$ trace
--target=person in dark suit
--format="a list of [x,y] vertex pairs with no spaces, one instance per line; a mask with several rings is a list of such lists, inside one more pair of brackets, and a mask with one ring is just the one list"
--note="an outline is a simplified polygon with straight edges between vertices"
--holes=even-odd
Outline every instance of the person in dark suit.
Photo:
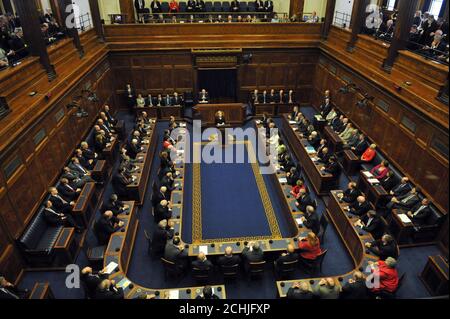
[[118,121],[117,120],[112,114],[111,114],[109,105],[105,105],[104,108],[104,112],[106,115],[110,123],[113,123],[111,124],[116,125]]
[[197,12],[204,12],[205,10],[205,4],[204,0],[197,0],[196,9]]
[[117,300],[124,299],[124,293],[122,288],[119,288],[115,286],[115,282],[113,280],[105,279],[98,285],[98,286],[95,293],[95,298],[93,299],[106,300]]
[[195,12],[197,5],[196,1],[194,0],[188,0],[187,2],[186,11],[189,12]]
[[181,96],[176,92],[174,92],[172,99],[172,105],[177,106],[181,106],[183,103],[183,97]]
[[97,273],[94,273],[92,268],[90,267],[86,267],[81,270],[81,274],[80,278],[81,280],[84,284],[86,288],[86,291],[90,299],[91,298],[95,298],[95,294],[96,290],[99,285],[103,280],[108,278],[108,275],[104,273],[105,269],[102,270]]
[[225,248],[225,252],[224,256],[219,257],[217,264],[219,266],[231,267],[232,266],[239,265],[241,262],[241,258],[237,255],[233,255],[233,252],[232,247],[229,246]]
[[93,180],[90,176],[86,175],[87,176],[82,176],[68,167],[64,167],[62,176],[60,177],[68,179],[71,186],[77,188],[81,189],[87,182],[93,182]]
[[220,111],[218,111],[217,113],[216,111],[215,118],[215,122],[216,126],[222,126],[226,124],[225,118],[224,116],[224,112]]
[[115,216],[119,216],[117,215],[124,213],[128,208],[129,210],[129,205],[124,204],[123,202],[119,200],[117,194],[112,194],[109,199],[102,204],[101,212],[112,211],[114,215]]
[[151,10],[154,15],[154,17],[158,18],[158,14],[162,12],[162,9],[160,1],[156,0],[153,0],[150,5]]
[[412,220],[415,225],[422,225],[426,223],[426,221],[432,212],[430,207],[430,203],[428,199],[424,198],[421,202],[415,205],[407,214]]
[[269,0],[265,1],[265,8],[266,12],[272,13],[274,9],[274,5],[272,0]]
[[335,156],[331,156],[327,165],[326,166],[321,168],[321,170],[324,174],[328,174],[332,175],[335,179],[339,178],[340,173],[341,171],[340,166]]
[[301,220],[304,226],[309,229],[315,234],[319,234],[320,230],[320,223],[318,215],[317,217],[316,209],[312,206],[307,206],[306,208],[305,215],[301,217]]
[[172,191],[176,189],[179,185],[178,183],[175,183],[172,172],[168,171],[166,174],[160,181],[160,186],[165,186],[167,189],[168,195],[169,197],[172,192]]
[[209,103],[209,96],[208,92],[204,89],[202,89],[200,93],[199,92],[198,103],[202,104],[206,104]]
[[75,221],[71,215],[62,213],[58,211],[53,207],[52,203],[49,199],[45,204],[44,211],[44,215],[45,219],[50,225],[59,226],[71,227],[75,228],[75,232],[81,233],[84,229],[78,225]]
[[386,206],[389,211],[392,211],[392,209],[400,209],[405,211],[409,211],[419,203],[420,203],[419,193],[420,191],[417,187],[413,187],[410,192],[404,195],[393,197],[390,202]]
[[310,145],[316,149],[319,147],[321,140],[320,136],[319,135],[316,131],[312,131],[309,137],[308,136],[308,141]]
[[156,256],[163,256],[164,252],[168,240],[172,239],[174,235],[174,226],[173,222],[168,222],[167,220],[163,220],[159,222],[159,223],[153,234],[150,247],[151,247],[151,252]]
[[264,261],[264,253],[260,246],[258,242],[251,242],[243,249],[242,253],[242,257],[245,263],[245,264],[247,270],[249,266],[249,263],[255,263]]
[[105,211],[102,215],[97,221],[94,226],[94,230],[97,238],[100,245],[106,245],[108,242],[112,234],[118,231],[125,224],[116,217],[114,215],[112,211]]
[[358,226],[365,231],[369,232],[376,240],[380,239],[383,235],[385,231],[385,228],[383,223],[381,219],[374,210],[370,210],[369,212],[355,223],[356,226]]
[[28,289],[23,290],[6,280],[6,278],[2,276],[0,276],[0,300],[7,300],[22,299],[26,299],[29,293]]
[[74,158],[75,156],[78,160],[81,166],[87,170],[92,170],[94,167],[94,161],[90,159],[85,158],[81,149],[76,149],[75,151]]
[[348,187],[346,191],[344,191],[343,196],[341,199],[342,201],[346,203],[351,204],[355,203],[358,197],[361,193],[360,190],[357,189],[357,184],[354,182],[349,182]]
[[231,12],[238,12],[240,11],[240,7],[238,6],[240,6],[239,1],[235,0],[232,0],[230,4],[230,8]]
[[69,202],[76,201],[81,193],[81,189],[72,187],[69,182],[70,181],[66,178],[62,178],[57,188],[58,193],[60,194],[62,198]]
[[290,244],[287,247],[287,251],[280,256],[274,263],[276,269],[280,269],[280,267],[282,267],[284,263],[288,263],[296,261],[298,261],[299,257],[299,255],[295,252],[295,248],[294,245]]
[[82,156],[87,160],[89,161],[92,160],[91,164],[95,165],[96,162],[99,157],[98,154],[89,148],[89,144],[87,142],[83,142],[80,144],[80,148],[82,152]]
[[80,164],[79,160],[77,157],[73,157],[71,160],[71,161],[68,166],[70,169],[76,172],[81,176],[90,176],[90,172]]
[[134,2],[135,10],[136,8],[136,13],[144,13],[145,11],[145,0],[135,0]]
[[179,237],[174,237],[172,242],[167,243],[164,253],[164,259],[175,264],[178,269],[182,272],[186,270],[189,264],[189,258],[188,253],[181,241]]
[[370,243],[366,243],[366,247],[374,254],[379,257],[380,257],[381,260],[385,260],[389,257],[391,257],[397,259],[398,257],[398,247],[395,241],[392,236],[388,234],[384,234],[380,239]]
[[203,300],[216,299],[214,300],[220,299],[218,296],[213,293],[213,291],[212,287],[208,286],[205,286],[203,289],[203,294],[196,297],[196,299]]
[[74,202],[69,202],[60,196],[56,187],[50,187],[49,190],[49,195],[50,193],[49,199],[52,203],[53,206],[56,210],[65,214],[70,214],[72,210],[72,206],[74,205]]
[[255,3],[255,10],[258,12],[264,12],[265,10],[264,1],[262,0],[256,0]]
[[169,202],[166,200],[162,200],[156,207],[154,210],[154,219],[156,223],[158,223],[163,220],[168,220],[172,218],[172,210],[171,210]]
[[369,298],[369,292],[367,288],[365,275],[359,271],[355,271],[352,278],[350,278],[348,282],[342,286],[341,298],[348,300],[363,300]]
[[116,174],[115,173],[112,179],[112,183],[115,193],[116,193],[121,197],[127,197],[128,195],[128,191],[127,186],[133,182],[132,178],[127,178],[129,177],[125,176],[127,170],[123,167],[121,167]]
[[358,141],[354,147],[351,147],[351,149],[355,154],[355,155],[359,157],[364,153],[368,146],[368,144],[364,135],[360,133]]
[[330,113],[332,109],[332,104],[331,106],[330,99],[328,98],[326,98],[324,102],[325,103],[320,106],[320,112],[323,118],[326,118],[329,113]]
[[389,171],[384,178],[383,177],[380,181],[381,186],[385,189],[385,191],[389,193],[396,185],[396,181],[395,174],[393,171]]
[[202,271],[208,271],[212,270],[213,266],[213,264],[208,260],[206,255],[202,252],[201,251],[198,255],[196,260],[192,262],[191,266],[193,270],[194,269]]
[[297,181],[300,179],[300,174],[297,169],[298,168],[292,167],[289,172],[286,173],[287,182],[290,186],[294,187],[297,185]]
[[406,195],[407,193],[411,191],[412,187],[412,186],[409,182],[409,178],[405,177],[401,179],[400,184],[399,184],[392,189],[389,193],[390,195],[394,197],[398,197]]
[[358,195],[356,202],[355,202],[349,206],[350,212],[351,213],[360,217],[366,214],[371,208],[371,206],[364,195],[360,195],[359,197]]
[[296,200],[295,204],[297,208],[298,208],[300,212],[305,212],[307,207],[310,206],[312,206],[314,202],[313,201],[311,197],[305,188],[303,188],[299,190],[299,195]]
[[165,186],[161,186],[158,191],[152,194],[152,204],[155,209],[159,203],[163,200],[169,201],[170,199],[170,198],[167,193],[167,189]]
[[329,160],[332,155],[331,154],[328,148],[329,147],[323,147],[318,153],[319,162],[325,164],[325,165],[329,163]]
[[288,289],[287,295],[287,299],[300,300],[310,300],[314,298],[314,297],[310,284],[306,281],[302,281],[300,282],[295,282],[292,286],[292,287]]

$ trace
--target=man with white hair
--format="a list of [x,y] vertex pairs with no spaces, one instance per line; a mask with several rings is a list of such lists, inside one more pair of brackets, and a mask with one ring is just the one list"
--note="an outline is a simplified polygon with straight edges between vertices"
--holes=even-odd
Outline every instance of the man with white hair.
[[264,261],[264,253],[262,249],[260,247],[259,242],[251,242],[243,249],[242,254],[242,256],[245,262],[245,267],[248,271],[249,265],[251,263],[256,263]]
[[[173,238],[174,234],[174,224],[171,220],[169,222],[165,219],[159,222],[158,226],[155,230],[152,237],[150,248],[151,248],[151,252],[155,256],[162,256],[164,252],[165,246],[167,245],[167,241]],[[150,255],[150,250],[149,253]]]
[[155,222],[158,223],[163,220],[168,220],[172,218],[172,211],[170,203],[166,200],[162,200],[156,207],[154,211],[154,214]]
[[201,271],[210,271],[213,267],[213,266],[212,262],[208,260],[206,255],[204,252],[200,252],[198,255],[196,260],[192,262],[192,269],[198,270]]
[[241,262],[241,258],[237,255],[233,255],[233,250],[231,246],[227,246],[225,250],[225,255],[218,258],[217,264],[220,266],[229,267],[236,265],[239,265]]

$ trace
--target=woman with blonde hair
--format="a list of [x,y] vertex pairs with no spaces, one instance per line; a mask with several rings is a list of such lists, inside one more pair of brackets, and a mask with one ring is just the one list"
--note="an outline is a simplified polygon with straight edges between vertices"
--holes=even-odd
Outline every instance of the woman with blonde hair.
[[300,258],[305,260],[306,261],[314,261],[322,252],[320,245],[320,241],[316,234],[314,232],[310,232],[307,236],[308,237],[300,238],[298,246],[300,250]]

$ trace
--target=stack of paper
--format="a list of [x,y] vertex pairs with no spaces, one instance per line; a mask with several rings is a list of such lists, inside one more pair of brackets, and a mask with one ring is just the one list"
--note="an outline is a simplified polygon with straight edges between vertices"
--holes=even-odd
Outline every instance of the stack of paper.
[[104,273],[109,275],[110,274],[118,267],[118,264],[114,262],[111,262],[107,265],[106,270]]
[[368,171],[363,172],[363,173],[367,178],[371,178],[374,176]]
[[407,224],[412,223],[411,219],[405,214],[398,214],[398,216],[403,223]]

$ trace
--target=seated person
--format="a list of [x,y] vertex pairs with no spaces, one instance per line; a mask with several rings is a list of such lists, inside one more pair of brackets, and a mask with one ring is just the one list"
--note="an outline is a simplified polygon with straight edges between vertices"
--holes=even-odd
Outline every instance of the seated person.
[[329,159],[329,160],[328,164],[321,168],[321,172],[324,174],[328,174],[332,175],[334,179],[340,178],[339,177],[341,170],[340,166],[335,156],[331,156]]
[[142,95],[143,94],[138,94],[138,96],[136,100],[136,103],[138,108],[142,108],[145,107],[145,100]]
[[251,94],[251,99],[254,104],[258,104],[260,103],[259,100],[259,92],[256,88]]
[[309,300],[313,299],[314,296],[312,292],[312,289],[308,281],[302,281],[300,282],[295,282],[289,290],[288,289],[287,295],[287,299],[305,300]]
[[68,202],[76,201],[81,193],[81,189],[79,188],[75,188],[71,186],[68,179],[66,178],[62,178],[57,188],[58,193],[62,195],[60,196]]
[[96,290],[99,285],[103,280],[108,278],[108,275],[104,273],[106,269],[100,270],[99,272],[95,273],[94,273],[92,268],[90,267],[86,267],[81,270],[81,274],[80,278],[81,280],[84,284],[89,297],[94,298]]
[[313,293],[316,298],[323,299],[338,299],[340,295],[341,289],[339,282],[333,278],[329,277],[330,278],[325,278],[321,279],[317,286],[313,289]]
[[308,232],[306,239],[305,237],[299,238],[298,246],[300,254],[300,258],[307,261],[313,261],[317,259],[317,258],[322,252],[320,245],[320,241],[319,239],[314,232]]
[[199,94],[198,103],[201,104],[205,104],[209,103],[209,96],[208,92],[204,89],[203,88]]
[[230,11],[233,12],[238,12],[240,11],[240,7],[238,6],[240,6],[239,1],[235,0],[231,1],[230,7]]
[[269,0],[265,1],[265,8],[266,12],[272,13],[274,9],[274,4],[272,0]]
[[278,99],[274,89],[271,89],[270,94],[269,93],[268,99],[269,103],[273,104],[277,102]]
[[104,279],[98,286],[95,293],[95,298],[93,299],[104,300],[117,300],[124,299],[124,293],[122,288],[116,287],[115,282],[114,280]]
[[329,147],[323,147],[318,153],[318,155],[317,155],[320,163],[322,163],[326,165],[329,163],[329,160],[332,155],[328,148]]
[[421,202],[415,205],[407,214],[412,220],[412,222],[416,225],[422,225],[426,223],[426,221],[432,212],[431,213],[430,202],[427,198],[424,198]]
[[297,208],[298,208],[300,212],[305,212],[307,207],[310,206],[312,206],[314,202],[306,189],[307,188],[300,188],[299,191],[297,198],[296,196],[296,200],[295,204]]
[[216,299],[220,299],[218,296],[213,293],[213,291],[212,287],[208,286],[205,286],[203,289],[203,294],[196,297],[196,299],[207,300]]
[[300,179],[300,175],[298,169],[294,167],[292,167],[289,172],[286,173],[287,182],[290,186],[294,187],[297,185],[297,181]]
[[393,189],[389,191],[389,194],[394,197],[399,197],[405,195],[411,191],[413,187],[412,186],[409,182],[409,178],[407,177],[403,177],[398,185],[393,188]]
[[229,267],[233,266],[238,265],[241,263],[241,258],[237,255],[233,255],[233,251],[232,247],[228,246],[229,247],[226,247],[224,256],[219,257],[217,264],[220,266]]
[[382,160],[380,164],[373,167],[370,173],[372,173],[376,179],[381,180],[385,177],[389,171],[389,164],[386,160]]
[[382,260],[386,260],[389,256],[390,257],[397,259],[398,257],[398,247],[395,241],[392,236],[388,234],[384,234],[380,239],[370,243],[366,243],[365,245],[369,250],[371,252],[377,256]]
[[45,202],[44,212],[44,216],[46,220],[50,225],[57,226],[71,227],[75,228],[75,229],[77,233],[82,233],[83,230],[81,226],[77,225],[76,221],[74,219],[70,214],[65,214],[56,210],[53,206],[51,201],[49,200]]
[[367,143],[364,134],[359,134],[358,140],[355,146],[351,147],[350,149],[353,151],[356,156],[360,157],[364,153],[367,148]]
[[108,211],[112,211],[114,216],[119,216],[117,215],[124,213],[128,208],[129,210],[129,205],[125,204],[121,201],[118,198],[117,194],[112,194],[108,200],[103,202],[101,210],[102,213]]
[[313,11],[312,15],[310,16],[306,22],[309,23],[318,23],[319,21],[319,17],[317,15],[316,11]]
[[288,95],[287,103],[290,104],[296,103],[295,102],[295,98],[293,90],[289,90]]
[[384,293],[391,294],[397,290],[399,282],[399,278],[398,273],[396,268],[397,262],[395,258],[389,257],[384,261],[381,260],[375,263],[370,263],[371,271],[373,275],[379,278],[379,285],[375,285],[375,287],[371,288],[371,292],[376,295],[383,295]]
[[198,255],[196,260],[192,262],[191,266],[193,270],[207,271],[211,271],[213,267],[213,264],[207,258],[206,254],[202,252],[201,251]]
[[82,152],[82,156],[86,159],[84,160],[88,160],[91,165],[95,165],[96,162],[99,157],[98,154],[89,148],[89,144],[87,142],[83,142],[80,144],[80,148]]
[[389,211],[392,211],[394,209],[400,209],[408,212],[409,211],[413,209],[420,201],[419,195],[420,189],[416,188],[418,187],[413,187],[410,192],[404,195],[393,197],[390,202],[386,206]]
[[346,203],[351,204],[355,203],[358,197],[361,193],[357,188],[357,184],[354,182],[349,182],[348,187],[348,188],[342,195],[342,197],[340,197],[341,200]]
[[155,207],[154,212],[154,219],[156,223],[158,223],[163,220],[168,220],[172,218],[172,207],[170,202],[166,200],[163,200]]
[[320,144],[321,139],[317,132],[315,131],[313,131],[308,138],[308,141],[310,145],[316,149],[317,149]]
[[287,251],[280,256],[274,263],[275,267],[275,269],[278,269],[283,266],[284,263],[297,262],[299,258],[299,256],[295,251],[295,247],[291,244],[290,243],[287,247]]
[[263,262],[264,260],[264,253],[262,249],[260,247],[259,242],[251,242],[243,249],[242,253],[242,257],[244,261],[245,265],[245,269],[248,270],[249,268],[249,264],[252,263],[256,263]]
[[188,268],[189,260],[188,251],[186,250],[179,237],[174,237],[172,242],[167,243],[164,253],[164,259],[175,264],[175,265],[179,271],[183,272]]
[[377,146],[375,144],[371,144],[369,148],[368,147],[364,153],[363,153],[361,157],[361,161],[364,162],[368,163],[372,161],[375,157],[377,153],[376,150]]
[[169,94],[166,94],[166,95],[164,99],[164,106],[172,106],[172,100]]
[[396,185],[396,181],[395,174],[394,172],[389,170],[384,178],[383,177],[380,181],[381,186],[385,189],[386,192],[390,192]]
[[295,186],[292,189],[290,193],[292,195],[297,199],[298,198],[302,196],[300,194],[301,190],[304,190],[306,195],[307,191],[306,187],[304,184],[303,180],[299,179],[298,179]]
[[183,103],[183,97],[181,96],[176,92],[174,92],[173,95],[172,99],[172,103],[170,103],[174,106],[181,106]]
[[366,282],[366,278],[364,274],[360,271],[355,271],[352,276],[347,283],[342,286],[341,298],[348,300],[363,300],[369,298],[368,290]]
[[217,113],[216,111],[215,118],[215,122],[216,126],[224,126],[226,124],[225,119],[224,112],[220,111],[218,111]]
[[121,167],[113,177],[112,179],[112,183],[114,190],[119,196],[120,197],[127,197],[128,195],[128,191],[127,186],[134,182],[132,176],[131,178],[127,176],[126,177],[127,172],[125,167]]
[[368,213],[356,222],[355,225],[368,232],[377,240],[381,238],[385,231],[384,226],[384,225],[381,219],[374,210],[369,210]]
[[164,101],[161,94],[158,94],[157,99],[156,97],[155,105],[158,107],[164,106]]
[[6,278],[2,276],[0,276],[0,300],[3,300],[26,299],[29,293],[27,289],[23,290],[6,280]]
[[294,167],[295,167],[295,164],[291,158],[291,156],[286,152],[284,156],[281,158],[280,163],[280,168],[285,172],[291,171],[289,170]]
[[116,217],[115,217],[112,211],[105,211],[102,215],[97,221],[94,226],[94,230],[97,238],[100,245],[104,245],[108,243],[110,238],[112,234],[118,231],[125,224]]
[[360,217],[366,215],[367,213],[371,208],[371,206],[369,202],[364,195],[360,195],[359,197],[358,195],[356,202],[355,202],[349,206],[349,212]]
[[179,11],[179,5],[177,1],[175,0],[171,0],[169,4],[169,12],[172,13],[178,13]]
[[320,222],[316,212],[316,209],[312,206],[307,206],[306,208],[305,215],[301,217],[301,220],[303,224],[303,226],[311,230],[313,233],[318,234],[320,231]]

